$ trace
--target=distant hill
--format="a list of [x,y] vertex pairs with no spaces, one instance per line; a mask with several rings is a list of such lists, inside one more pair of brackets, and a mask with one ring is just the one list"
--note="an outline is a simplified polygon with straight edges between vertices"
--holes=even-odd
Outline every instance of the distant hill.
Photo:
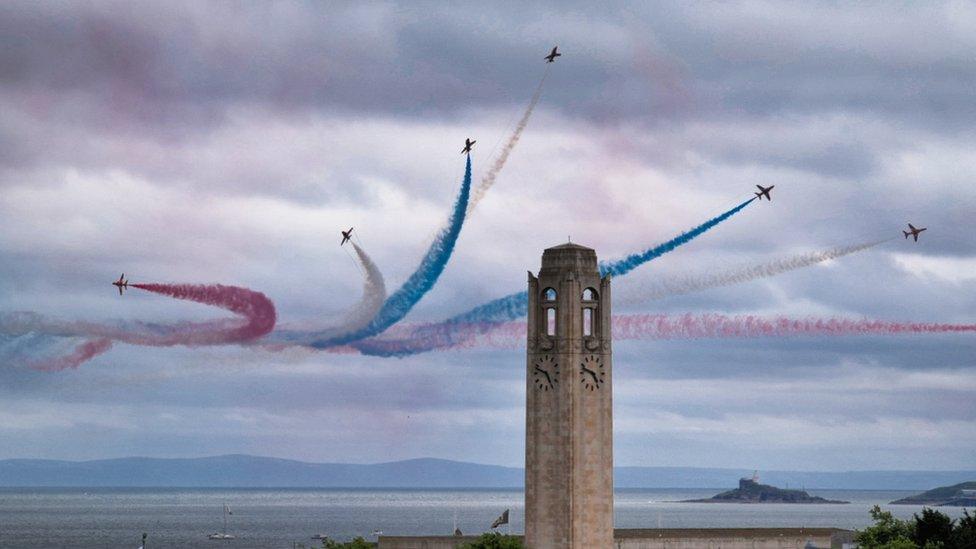
[[969,481],[950,486],[946,486],[935,488],[919,494],[891,502],[891,504],[901,504],[924,505],[941,506],[945,505],[952,506],[965,506],[972,507],[976,506],[976,481]]
[[[21,459],[0,460],[0,486],[115,487],[339,487],[362,488],[522,488],[524,477],[523,469],[428,458],[371,464],[311,463],[293,460],[243,455],[226,455],[213,457],[168,459],[137,457],[76,462],[68,461]],[[779,486],[812,489],[882,489],[921,490],[976,478],[976,471],[879,471],[823,472],[770,471],[763,473],[763,480]],[[736,469],[667,467],[617,467],[615,471],[615,485],[619,488],[718,488],[735,486],[740,477],[750,475],[751,471]]]

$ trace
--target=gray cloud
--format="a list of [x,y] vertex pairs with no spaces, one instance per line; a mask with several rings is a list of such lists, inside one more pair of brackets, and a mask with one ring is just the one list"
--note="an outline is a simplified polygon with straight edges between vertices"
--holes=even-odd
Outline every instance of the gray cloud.
[[[618,5],[258,4],[142,3],[47,4],[7,2],[0,12],[0,311],[31,310],[64,318],[165,320],[209,317],[205,309],[133,293],[120,300],[106,284],[123,269],[141,279],[236,283],[271,295],[285,324],[320,324],[358,300],[361,281],[353,263],[335,246],[337,230],[354,224],[392,289],[410,272],[446,213],[461,176],[460,140],[476,137],[475,177],[490,164],[493,143],[508,135],[506,124],[523,110],[544,68],[541,57],[555,42],[566,55],[554,66],[537,111],[503,175],[467,224],[447,272],[408,320],[437,320],[524,287],[524,270],[537,268],[540,250],[571,236],[611,259],[662,241],[735,203],[757,183],[775,183],[774,202],[755,204],[718,229],[628,276],[642,278],[697,272],[892,235],[907,221],[931,227],[918,245],[900,240],[865,253],[771,279],[659,301],[653,310],[970,322],[976,279],[959,275],[975,257],[972,186],[976,16],[966,4],[818,6],[779,3]],[[371,461],[424,455],[518,464],[522,456],[523,359],[519,352],[463,351],[392,360],[303,352],[270,353],[250,348],[138,349],[121,345],[78,370],[51,375],[0,363],[0,432],[7,457],[91,457],[249,452],[317,460]],[[973,338],[959,336],[642,342],[620,342],[615,348],[619,432],[616,453],[621,464],[815,468],[971,466]],[[766,442],[761,451],[742,448],[743,437]],[[188,418],[212,417],[204,432]],[[813,433],[807,442],[790,436],[801,429]]]

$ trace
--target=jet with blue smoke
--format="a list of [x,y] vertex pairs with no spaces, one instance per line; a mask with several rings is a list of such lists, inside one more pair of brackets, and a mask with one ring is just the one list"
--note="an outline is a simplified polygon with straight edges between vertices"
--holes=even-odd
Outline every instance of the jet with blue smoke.
[[[404,356],[460,343],[455,336],[466,339],[473,332],[486,332],[491,330],[495,324],[510,321],[526,316],[528,309],[528,295],[526,290],[494,300],[442,322],[423,326],[416,329],[409,341],[404,339],[402,346],[380,341],[371,342],[367,340],[352,345],[365,354],[380,356]],[[691,241],[741,211],[757,198],[752,198],[731,209],[661,244],[617,261],[601,263],[600,267],[601,275],[623,276],[640,266]],[[457,326],[464,326],[463,334],[457,333]],[[429,345],[424,345],[423,340],[429,341]]]
[[[601,275],[621,276],[650,261],[694,239],[740,211],[756,199],[752,198],[712,219],[665,242],[642,252],[633,254],[623,259],[600,264]],[[447,323],[461,323],[501,321],[510,321],[527,315],[528,299],[527,292],[523,291],[487,303],[445,321]]]
[[339,336],[315,340],[309,345],[320,349],[343,345],[380,334],[403,318],[423,297],[434,285],[444,270],[452,254],[464,223],[470,195],[472,169],[470,156],[467,156],[464,179],[448,223],[437,236],[416,270],[398,290],[388,297],[379,311],[367,325],[357,330]]
[[699,236],[740,211],[757,199],[751,198],[728,211],[680,235],[669,241],[639,253],[633,254],[623,259],[611,262],[604,263],[600,265],[601,276],[610,275],[615,276],[621,276],[626,274],[645,263],[673,250]]

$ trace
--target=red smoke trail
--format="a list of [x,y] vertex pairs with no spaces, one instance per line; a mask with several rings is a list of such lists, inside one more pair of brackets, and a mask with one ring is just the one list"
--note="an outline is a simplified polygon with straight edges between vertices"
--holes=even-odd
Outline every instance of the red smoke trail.
[[96,323],[49,319],[33,314],[0,314],[0,331],[10,335],[43,334],[58,337],[84,337],[90,340],[79,346],[69,355],[30,364],[34,368],[46,370],[59,370],[76,367],[85,361],[108,350],[114,341],[143,346],[191,346],[242,343],[259,338],[272,332],[278,317],[273,302],[262,293],[235,286],[179,284],[130,284],[132,287],[174,298],[219,307],[244,317],[200,322],[185,322],[164,325],[139,322]]
[[30,367],[37,370],[48,371],[59,371],[76,368],[81,364],[92,358],[109,350],[113,344],[111,340],[106,338],[100,338],[87,341],[77,346],[71,354],[62,357],[30,363]]
[[261,337],[271,332],[276,324],[277,316],[273,302],[262,293],[240,287],[219,285],[167,284],[131,284],[135,288],[176,298],[219,307],[245,317],[246,321],[242,323],[238,320],[225,320],[203,323],[189,323],[176,326],[172,333],[139,335],[133,338],[123,336],[117,339],[127,342],[148,345],[203,345],[244,342]]

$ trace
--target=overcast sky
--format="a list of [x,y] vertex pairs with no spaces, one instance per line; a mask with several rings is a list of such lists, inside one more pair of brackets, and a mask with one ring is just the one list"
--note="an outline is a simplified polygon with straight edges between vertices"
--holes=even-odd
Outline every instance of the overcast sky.
[[[523,288],[543,249],[571,238],[610,260],[667,239],[739,203],[755,184],[776,184],[773,202],[755,203],[714,231],[614,282],[616,312],[761,314],[967,323],[976,311],[976,100],[976,7],[971,3],[685,3],[599,7],[590,2],[541,4],[348,3],[0,3],[0,312],[30,311],[63,319],[168,321],[222,316],[221,312],[132,290],[121,300],[108,283],[124,270],[134,281],[219,282],[261,290],[276,302],[280,324],[330,324],[358,300],[362,282],[357,266],[338,244],[338,230],[353,225],[394,290],[412,271],[450,210],[464,166],[458,150],[466,136],[479,140],[472,157],[477,182],[527,103],[545,68],[542,57],[556,43],[564,54],[551,69],[534,116],[497,183],[465,225],[447,271],[407,320],[434,321]],[[0,457],[85,459],[139,455],[167,457],[246,453],[319,461],[371,462],[427,456],[518,466],[524,462],[524,351],[476,349],[385,359],[297,350],[273,352],[235,346],[167,349],[119,346],[71,372],[37,372],[9,360],[0,367]],[[976,339],[950,335],[620,342],[615,345],[615,458],[618,465],[717,466],[766,469],[955,469],[976,468]],[[765,280],[640,304],[639,288],[662,278],[701,274],[888,236],[899,239],[852,256]],[[917,245],[899,238],[907,221],[930,228]]]

